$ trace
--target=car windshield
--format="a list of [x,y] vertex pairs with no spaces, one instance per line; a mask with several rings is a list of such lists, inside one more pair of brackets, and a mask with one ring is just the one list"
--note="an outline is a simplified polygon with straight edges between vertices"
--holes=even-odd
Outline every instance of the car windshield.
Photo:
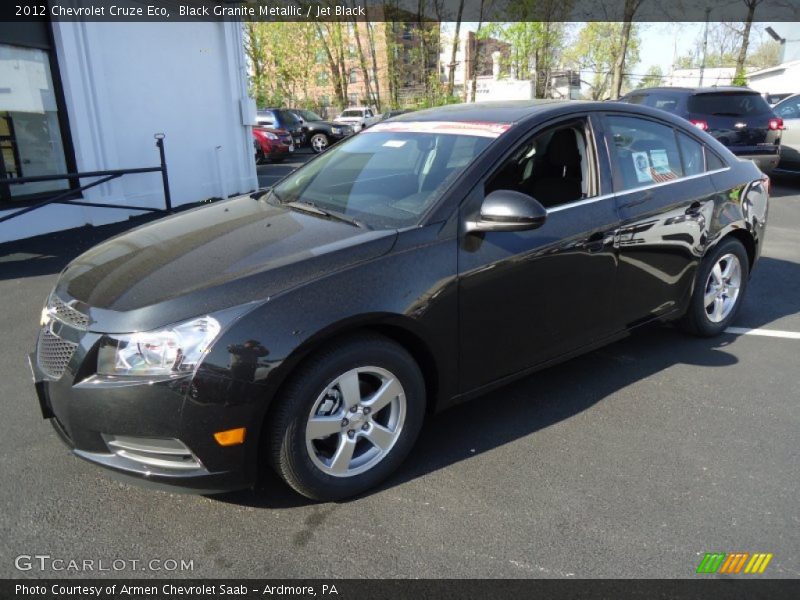
[[689,112],[708,115],[731,116],[750,116],[768,113],[770,108],[766,101],[757,93],[725,92],[718,93],[706,93],[693,95],[688,98],[687,107]]
[[398,228],[416,225],[424,214],[436,201],[447,187],[508,125],[446,123],[426,123],[380,124],[332,148],[286,178],[272,190],[271,200],[283,203],[306,203],[323,210],[348,217],[375,229]]
[[309,110],[300,110],[296,111],[304,120],[309,121],[321,121],[323,120],[321,116],[314,112]]
[[342,112],[341,116],[344,117],[362,117],[363,115],[363,111],[359,110],[346,110]]

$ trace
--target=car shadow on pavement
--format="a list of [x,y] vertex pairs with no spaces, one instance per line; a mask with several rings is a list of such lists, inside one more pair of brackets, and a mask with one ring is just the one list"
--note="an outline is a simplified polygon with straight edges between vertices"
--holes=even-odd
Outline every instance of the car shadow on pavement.
[[99,226],[88,226],[50,233],[15,241],[0,243],[0,280],[4,280],[57,274],[72,260],[94,246],[112,237],[144,224],[162,217],[162,214],[145,214],[117,223]]
[[[414,448],[402,467],[381,486],[364,494],[368,496],[400,485],[519,439],[577,415],[616,392],[677,364],[711,367],[725,367],[737,364],[738,359],[724,349],[738,337],[729,333],[715,338],[700,338],[685,334],[671,325],[645,327],[623,340],[539,372],[518,381],[432,416],[427,421]],[[747,299],[733,325],[754,328],[763,327],[780,318],[800,314],[800,264],[762,256],[753,277]],[[314,503],[291,491],[273,472],[267,471],[256,489],[214,496],[218,501],[262,508],[290,508]]]
[[[412,452],[399,471],[379,487],[364,494],[368,496],[400,485],[519,439],[579,414],[614,393],[679,362],[708,367],[721,367],[737,364],[737,359],[723,349],[735,338],[729,334],[710,340],[688,336],[670,327],[653,326],[645,329],[622,341],[534,374],[514,383],[444,411],[428,419]],[[314,503],[291,490],[270,471],[255,489],[214,496],[218,501],[262,508],[290,508]]]

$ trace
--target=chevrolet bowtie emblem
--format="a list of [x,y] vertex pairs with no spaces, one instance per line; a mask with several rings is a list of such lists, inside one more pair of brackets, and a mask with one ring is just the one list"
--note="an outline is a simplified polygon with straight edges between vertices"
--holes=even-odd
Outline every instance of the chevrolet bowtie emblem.
[[737,122],[739,123],[735,123],[735,128],[743,128],[747,127],[747,124],[743,122]]

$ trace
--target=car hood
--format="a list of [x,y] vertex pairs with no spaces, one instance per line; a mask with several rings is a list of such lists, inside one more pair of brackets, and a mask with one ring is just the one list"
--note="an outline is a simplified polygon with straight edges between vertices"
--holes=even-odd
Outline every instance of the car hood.
[[396,238],[396,231],[373,231],[243,196],[166,218],[130,231],[102,243],[75,259],[62,273],[55,291],[58,296],[90,316],[90,330],[112,333],[148,330],[196,316],[262,300],[312,279],[389,252]]
[[344,123],[348,124],[353,123],[358,123],[365,119],[363,118],[365,117],[340,117],[336,119],[336,122],[340,123]]

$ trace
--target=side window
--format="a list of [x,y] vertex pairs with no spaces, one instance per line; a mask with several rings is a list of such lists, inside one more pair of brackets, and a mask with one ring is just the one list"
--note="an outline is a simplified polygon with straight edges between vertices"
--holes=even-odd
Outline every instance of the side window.
[[682,163],[684,174],[688,176],[700,174],[705,171],[703,145],[688,136],[688,135],[678,132],[678,141],[681,153]]
[[593,153],[588,142],[588,126],[584,119],[552,128],[531,137],[504,162],[485,184],[485,193],[500,189],[514,190],[530,195],[546,207],[552,207],[594,196],[595,176]]
[[260,125],[271,127],[275,125],[275,118],[272,112],[262,112],[257,114],[257,120]]
[[776,115],[784,119],[800,119],[800,98],[796,98],[794,99],[785,101],[773,109]]
[[467,136],[456,136],[446,164],[447,169],[463,168],[471,162],[479,152],[479,138]]
[[727,166],[716,154],[707,148],[705,148],[707,170],[712,171],[722,169]]
[[618,180],[614,186],[619,190],[628,190],[669,181],[682,177],[683,173],[674,130],[670,127],[648,120],[636,117],[610,116],[607,118],[609,127],[609,149],[612,159],[616,164],[616,175]]
[[649,95],[645,103],[648,107],[649,106],[670,112],[675,112],[677,108],[680,97],[676,94],[662,93],[660,92]]
[[369,118],[373,117],[373,114],[371,110],[367,110],[365,114],[366,117]]

